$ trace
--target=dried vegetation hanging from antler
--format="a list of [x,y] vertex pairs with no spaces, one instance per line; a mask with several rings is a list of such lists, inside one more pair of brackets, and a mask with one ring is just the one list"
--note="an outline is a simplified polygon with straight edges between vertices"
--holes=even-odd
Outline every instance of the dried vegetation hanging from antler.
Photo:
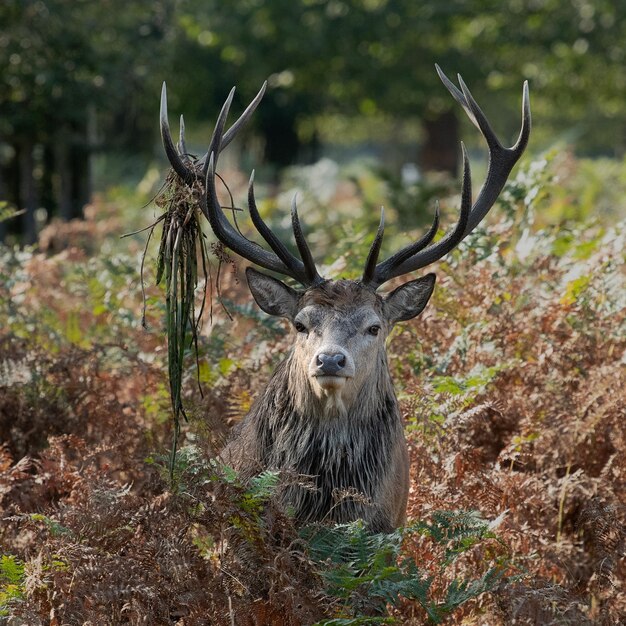
[[[192,183],[186,183],[171,169],[162,188],[154,203],[165,212],[148,228],[149,232],[141,263],[142,290],[144,302],[142,320],[144,327],[146,306],[144,283],[144,263],[150,240],[156,227],[162,222],[160,243],[156,261],[156,284],[164,283],[166,298],[166,329],[168,353],[168,374],[174,430],[170,458],[170,474],[173,470],[182,418],[186,421],[187,417],[183,402],[183,376],[185,355],[189,349],[193,349],[196,361],[199,389],[201,394],[198,359],[198,334],[205,308],[208,303],[210,320],[212,317],[212,297],[213,283],[207,243],[201,225],[203,217],[200,199],[204,191],[200,170]],[[222,264],[235,264],[220,242],[211,244],[210,249],[218,263],[215,285],[218,299],[221,303],[219,284]],[[220,177],[230,197],[231,203],[230,209],[235,211],[233,196],[224,180]],[[196,303],[198,287],[201,288],[199,308]]]
[[[187,419],[182,398],[182,384],[185,353],[188,348],[193,347],[197,359],[198,349],[198,334],[208,290],[210,295],[210,268],[205,240],[200,224],[200,211],[197,199],[202,192],[202,184],[198,179],[191,185],[184,184],[174,172],[170,170],[163,188],[155,200],[156,205],[165,211],[150,228],[142,261],[142,292],[144,262],[149,242],[156,227],[162,222],[161,238],[156,263],[156,284],[164,283],[166,298],[166,328],[168,352],[168,373],[172,411],[174,420],[174,431],[171,451],[170,468],[172,473],[180,430],[181,418]],[[196,291],[200,282],[199,278],[204,281],[199,309],[196,314]],[[145,294],[144,290],[144,309],[142,322],[145,326]]]

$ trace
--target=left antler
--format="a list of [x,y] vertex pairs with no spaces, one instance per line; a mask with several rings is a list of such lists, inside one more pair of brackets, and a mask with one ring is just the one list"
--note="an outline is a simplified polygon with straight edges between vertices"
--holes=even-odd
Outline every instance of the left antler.
[[191,159],[186,151],[184,136],[184,123],[181,116],[180,139],[176,148],[170,133],[167,115],[167,103],[166,88],[164,83],[161,98],[161,130],[165,152],[175,172],[188,185],[199,179],[205,183],[200,202],[200,206],[217,238],[230,249],[250,261],[262,267],[293,278],[306,287],[322,283],[324,279],[318,274],[312,255],[304,237],[298,216],[295,197],[292,206],[292,226],[295,241],[301,258],[295,257],[263,221],[257,209],[254,193],[254,171],[250,178],[248,193],[248,205],[251,218],[255,227],[273,251],[268,251],[240,234],[230,223],[224,213],[217,196],[215,179],[217,162],[220,153],[233,139],[238,131],[248,120],[264,95],[266,83],[244,112],[228,131],[224,132],[226,120],[236,89],[232,89],[221,110],[207,152],[199,160]]
[[[185,128],[183,116],[180,117],[180,133],[178,145],[175,147],[169,128],[167,104],[167,91],[165,81],[162,86],[160,110],[160,125],[163,144],[167,157],[174,170],[185,183],[191,184],[199,178],[198,170],[202,170],[202,179],[206,176],[209,156],[214,147],[213,143],[214,135],[210,146],[204,156],[199,159],[192,159],[187,151],[185,143]],[[264,95],[267,83],[265,82],[255,97],[230,129],[224,133],[221,139],[221,150],[225,149],[234,138],[239,130],[248,122]],[[235,89],[233,87],[227,101],[231,103]]]
[[485,183],[474,205],[472,205],[471,180],[469,160],[463,143],[461,143],[463,155],[463,175],[460,217],[455,229],[435,244],[430,245],[437,231],[439,223],[439,212],[437,208],[432,228],[419,240],[407,246],[383,262],[376,264],[382,240],[384,228],[384,213],[382,213],[378,231],[369,253],[361,283],[377,288],[391,279],[425,267],[440,259],[456,247],[482,220],[496,201],[514,165],[518,161],[527,145],[531,128],[531,120],[528,85],[527,81],[523,82],[522,125],[517,142],[510,148],[505,148],[497,138],[484,114],[459,74],[458,78],[460,90],[447,78],[437,64],[436,67],[439,77],[455,99],[459,102],[472,122],[480,131],[487,143],[489,151],[489,164]]

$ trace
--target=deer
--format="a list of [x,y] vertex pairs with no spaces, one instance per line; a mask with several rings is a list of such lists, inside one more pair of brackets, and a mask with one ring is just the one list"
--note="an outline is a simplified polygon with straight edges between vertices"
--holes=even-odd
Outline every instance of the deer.
[[[463,172],[459,218],[455,227],[435,242],[440,220],[438,205],[431,226],[423,236],[379,262],[386,215],[381,207],[379,226],[368,253],[361,280],[323,278],[319,273],[302,230],[295,197],[291,207],[292,230],[299,257],[292,253],[263,220],[256,207],[253,171],[248,186],[248,208],[252,224],[270,249],[246,238],[228,221],[216,191],[216,171],[219,155],[246,123],[263,97],[265,84],[233,126],[225,133],[226,119],[235,93],[232,89],[221,110],[207,151],[201,158],[191,157],[186,151],[182,116],[179,143],[175,145],[169,130],[165,82],[162,89],[160,123],[164,149],[173,170],[187,185],[201,179],[200,207],[217,239],[227,248],[253,264],[280,276],[283,280],[248,266],[245,272],[249,289],[257,305],[268,315],[288,319],[293,331],[292,347],[250,409],[233,431],[219,458],[243,477],[251,477],[265,470],[288,471],[309,480],[287,485],[280,496],[299,524],[315,522],[346,523],[361,519],[372,532],[390,532],[406,523],[410,465],[402,418],[387,359],[386,340],[394,325],[415,318],[425,309],[437,282],[434,272],[405,282],[386,294],[377,291],[388,282],[429,266],[451,252],[484,219],[501,192],[510,173],[527,146],[531,128],[528,82],[523,84],[521,129],[515,145],[505,148],[459,74],[458,87],[436,66],[439,78],[485,139],[490,155],[486,180],[473,204],[469,155],[461,141]],[[284,278],[293,279],[299,287],[288,285]]]

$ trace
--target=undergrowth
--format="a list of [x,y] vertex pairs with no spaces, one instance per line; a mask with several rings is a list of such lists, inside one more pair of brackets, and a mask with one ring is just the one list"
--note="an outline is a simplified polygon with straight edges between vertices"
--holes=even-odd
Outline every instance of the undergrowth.
[[[500,558],[479,577],[452,578],[446,588],[433,594],[436,576],[423,573],[415,559],[402,554],[402,547],[412,535],[417,534],[427,538],[430,542],[433,550],[439,552],[441,574],[453,565],[461,555],[473,549],[479,543],[498,539],[492,530],[496,524],[486,522],[476,511],[433,511],[428,522],[416,521],[390,534],[370,534],[362,521],[330,527],[305,527],[300,534],[307,540],[307,551],[318,567],[328,593],[340,600],[341,611],[353,617],[324,620],[321,624],[395,623],[395,619],[387,617],[368,618],[358,614],[382,611],[387,604],[397,606],[401,600],[415,602],[423,609],[429,621],[434,624],[440,624],[462,604],[496,588],[505,578],[512,579],[512,575],[506,575],[509,568],[506,558]],[[436,594],[441,600],[433,599]]]
[[[86,222],[49,226],[36,250],[0,249],[0,621],[14,624],[382,624],[621,624],[626,613],[625,516],[626,446],[624,224],[572,223],[546,228],[543,217],[565,201],[564,182],[553,181],[564,165],[545,159],[529,165],[509,183],[495,212],[501,219],[481,229],[437,267],[436,295],[420,318],[397,329],[389,340],[389,359],[406,423],[411,457],[411,485],[407,527],[388,535],[368,535],[360,524],[297,528],[274,494],[303,477],[266,473],[247,483],[212,460],[229,428],[243,416],[291,342],[285,326],[258,313],[231,266],[224,270],[222,298],[234,318],[217,308],[198,334],[198,370],[192,352],[185,351],[181,392],[189,417],[170,480],[167,452],[173,432],[162,330],[166,327],[161,288],[147,279],[147,330],[141,329],[142,299],[137,275],[143,249],[139,237],[116,244],[107,236],[125,231],[116,208],[101,203],[87,211]],[[356,273],[366,244],[357,224],[335,250],[333,275]],[[339,185],[328,204],[353,213],[357,199]],[[388,245],[406,241],[400,233]]]

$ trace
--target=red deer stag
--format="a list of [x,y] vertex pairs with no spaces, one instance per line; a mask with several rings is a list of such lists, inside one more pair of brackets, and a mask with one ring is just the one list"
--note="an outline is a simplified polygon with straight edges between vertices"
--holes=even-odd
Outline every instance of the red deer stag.
[[231,250],[260,267],[296,280],[304,289],[294,289],[279,280],[249,267],[246,271],[249,287],[259,307],[270,315],[287,318],[293,325],[293,347],[230,439],[220,458],[247,477],[266,469],[286,469],[311,477],[313,485],[288,487],[282,496],[300,522],[326,520],[344,522],[362,518],[372,530],[388,532],[405,522],[409,480],[409,462],[401,418],[386,358],[385,340],[395,323],[415,318],[424,309],[434,289],[435,275],[431,273],[406,283],[386,295],[377,293],[378,288],[392,279],[426,267],[446,255],[481,222],[498,197],[512,169],[527,145],[531,123],[527,82],[523,86],[522,123],[519,139],[511,149],[503,147],[460,75],[458,88],[437,68],[441,80],[485,138],[490,156],[486,181],[473,206],[469,160],[463,146],[463,175],[460,217],[455,229],[433,244],[439,224],[438,210],[430,230],[422,237],[378,264],[384,226],[384,211],[360,280],[333,280],[320,277],[301,229],[295,199],[291,211],[293,231],[300,259],[292,254],[260,217],[256,207],[252,174],[247,195],[251,220],[271,251],[243,237],[227,220],[216,193],[216,167],[219,154],[247,120],[263,96],[265,85],[237,122],[224,133],[226,119],[233,96],[233,88],[221,111],[207,153],[197,160],[186,153],[183,133],[176,149],[168,128],[165,84],[161,104],[161,128],[165,151],[175,172],[187,183],[204,180],[201,208],[218,239]]

